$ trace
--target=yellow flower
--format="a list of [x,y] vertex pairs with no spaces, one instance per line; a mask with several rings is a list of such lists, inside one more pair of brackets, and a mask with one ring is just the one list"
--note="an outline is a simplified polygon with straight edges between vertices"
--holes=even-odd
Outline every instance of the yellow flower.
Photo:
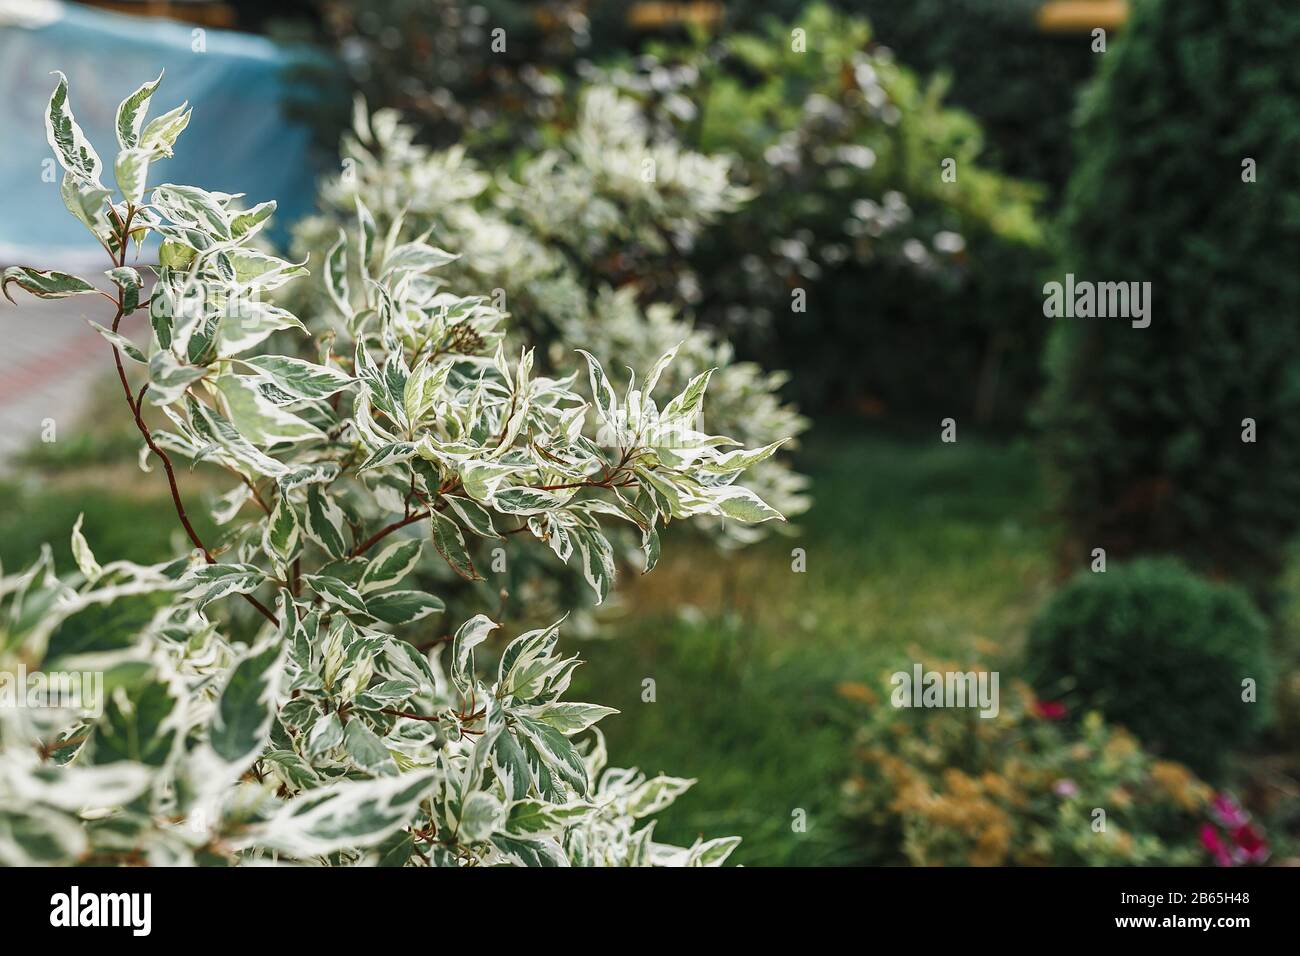
[[1195,811],[1201,808],[1210,798],[1210,788],[1196,777],[1189,769],[1182,765],[1171,761],[1156,760],[1150,769],[1151,777],[1153,782],[1184,810]]
[[993,796],[1005,799],[1009,798],[1013,792],[1013,788],[1010,782],[1004,777],[991,771],[986,771],[980,778],[982,785],[987,793]]
[[1107,742],[1104,748],[1107,756],[1118,758],[1128,757],[1136,753],[1139,748],[1136,739],[1122,730],[1117,730]]
[[837,694],[841,697],[868,705],[874,705],[879,701],[876,693],[864,683],[853,681],[842,681],[837,684],[835,689]]

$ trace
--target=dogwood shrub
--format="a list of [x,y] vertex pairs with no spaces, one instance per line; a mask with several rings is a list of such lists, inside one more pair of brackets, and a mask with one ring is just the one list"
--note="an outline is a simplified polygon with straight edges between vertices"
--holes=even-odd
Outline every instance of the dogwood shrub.
[[[669,520],[706,516],[757,525],[781,515],[736,479],[778,449],[779,438],[752,449],[699,429],[710,370],[693,375],[663,405],[653,396],[676,358],[673,347],[618,390],[596,357],[583,355],[588,402],[573,389],[579,372],[551,378],[536,371],[534,351],[506,349],[507,317],[486,295],[456,295],[436,275],[456,257],[391,223],[381,232],[363,199],[355,198],[356,227],[339,235],[324,262],[324,289],[338,319],[312,341],[313,360],[267,348],[306,329],[295,315],[266,296],[308,272],[256,245],[275,204],[174,184],[146,186],[150,162],[169,154],[191,115],[185,105],[145,122],[159,77],[124,100],[117,113],[116,191],[103,186],[104,164],[75,121],[62,76],[46,111],[48,137],[62,166],[64,202],[105,248],[111,292],[75,275],[18,266],[5,270],[1,284],[45,299],[87,294],[108,300],[99,333],[109,342],[127,409],[143,440],[141,467],[162,472],[192,552],[154,566],[98,559],[77,525],[71,535],[77,571],[58,574],[48,549],[24,572],[0,576],[0,672],[41,679],[34,706],[0,707],[0,861],[7,863],[236,863],[254,860],[397,865],[721,864],[739,840],[728,837],[676,848],[655,842],[651,817],[692,781],[608,767],[597,723],[612,709],[563,699],[579,660],[560,651],[559,622],[514,634],[482,612],[436,627],[444,601],[409,584],[420,567],[439,561],[467,580],[481,578],[466,540],[522,535],[587,581],[597,604],[608,595],[616,570],[606,528],[620,521],[634,530],[651,569]],[[232,480],[211,513],[220,536],[204,540],[186,512],[177,460],[214,467]],[[72,672],[102,675],[103,695],[51,693]],[[132,244],[159,241],[153,285],[129,262]],[[149,342],[140,346],[122,333],[124,318],[148,310]]]
[[[647,367],[674,346],[678,360],[664,371],[664,385],[677,391],[710,367],[710,425],[748,445],[763,446],[801,433],[808,424],[779,394],[787,376],[736,358],[730,343],[710,329],[699,328],[667,302],[643,300],[685,278],[676,274],[686,250],[712,222],[741,203],[749,194],[731,182],[731,161],[653,138],[636,102],[605,85],[585,89],[573,126],[550,148],[524,158],[513,176],[491,176],[463,147],[435,151],[417,141],[418,130],[389,108],[370,112],[358,101],[351,132],[342,140],[342,172],[324,181],[320,190],[321,215],[304,220],[295,230],[296,255],[324,255],[334,245],[340,226],[350,228],[358,199],[372,212],[379,230],[408,241],[432,234],[462,254],[439,274],[466,287],[482,290],[518,320],[506,329],[511,344],[537,346],[538,363],[553,371],[565,367],[577,343],[608,365]],[[782,514],[795,515],[806,510],[805,481],[779,454],[756,464],[747,481]],[[300,289],[292,304],[313,327],[337,325],[343,315],[317,286]],[[714,524],[708,530],[723,543],[746,543],[759,537],[763,527]]]

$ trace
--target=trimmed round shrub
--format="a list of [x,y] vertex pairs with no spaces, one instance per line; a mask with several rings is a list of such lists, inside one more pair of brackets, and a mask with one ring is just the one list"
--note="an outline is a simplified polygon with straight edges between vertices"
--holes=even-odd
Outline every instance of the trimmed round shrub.
[[1239,577],[1264,593],[1270,585],[1300,524],[1300,269],[1300,162],[1300,6],[1261,0],[1136,0],[1129,25],[1104,56],[1097,86],[1083,96],[1076,165],[1063,215],[1066,248],[1056,280],[1070,273],[1087,282],[1149,282],[1148,327],[1135,329],[1127,318],[1055,318],[1049,346],[1042,434],[1057,476],[1076,554],[1103,546],[1111,556],[1172,552],[1202,570]]
[[[1268,624],[1241,589],[1200,578],[1176,561],[1150,559],[1114,566],[1105,573],[1082,572],[1051,600],[1031,626],[1026,665],[1043,699],[1064,702],[1070,714],[1095,709],[1132,731],[1148,746],[1208,774],[1219,770],[1228,751],[1243,744],[1266,722],[1268,703],[1266,683],[1271,673]],[[1252,703],[1243,702],[1243,680],[1255,680],[1258,698]]]

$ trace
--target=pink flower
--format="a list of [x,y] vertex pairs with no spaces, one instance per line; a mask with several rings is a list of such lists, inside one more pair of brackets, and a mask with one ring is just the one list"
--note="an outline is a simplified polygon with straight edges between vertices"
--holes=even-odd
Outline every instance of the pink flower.
[[1058,720],[1064,718],[1067,712],[1065,704],[1058,701],[1036,701],[1034,705],[1034,711],[1036,715],[1044,719],[1051,720]]
[[1232,838],[1235,844],[1233,855],[1238,862],[1252,864],[1265,862],[1269,855],[1269,848],[1262,834],[1253,825],[1245,824],[1232,831]]
[[1069,798],[1078,794],[1079,790],[1078,786],[1072,779],[1066,778],[1056,780],[1052,788],[1054,793],[1063,798]]
[[1219,866],[1233,866],[1263,863],[1269,858],[1270,852],[1267,842],[1260,830],[1250,823],[1250,815],[1229,793],[1215,794],[1211,804],[1211,815],[1227,832],[1226,838],[1213,823],[1205,822],[1199,831],[1202,844]]
[[1250,816],[1229,793],[1219,793],[1214,796],[1211,805],[1211,812],[1215,819],[1226,828],[1233,829],[1242,827],[1249,823]]
[[1203,846],[1215,860],[1216,865],[1227,867],[1233,865],[1233,860],[1227,849],[1221,841],[1219,832],[1211,823],[1203,823],[1200,832],[1200,838]]

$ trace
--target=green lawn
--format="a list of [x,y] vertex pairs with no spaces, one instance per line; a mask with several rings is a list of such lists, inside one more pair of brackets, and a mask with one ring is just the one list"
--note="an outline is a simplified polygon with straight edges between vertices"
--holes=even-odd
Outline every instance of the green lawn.
[[[746,840],[734,859],[747,864],[810,864],[863,861],[834,823],[852,723],[834,687],[840,680],[862,681],[887,692],[887,674],[923,656],[963,657],[977,648],[1015,675],[1014,651],[1052,583],[1052,528],[1046,523],[1037,465],[1028,447],[966,440],[949,445],[927,439],[900,439],[825,428],[808,439],[801,466],[812,476],[816,504],[794,535],[724,559],[680,534],[665,543],[665,559],[654,573],[633,584],[625,580],[624,613],[606,622],[612,639],[585,645],[574,694],[618,707],[623,713],[603,722],[614,758],[643,769],[699,778],[698,786],[661,817],[656,833],[663,839],[687,843],[699,835],[741,834]],[[790,550],[806,548],[807,572],[792,573]],[[644,679],[655,680],[655,703],[641,702]],[[807,816],[806,832],[794,832],[792,815],[801,808]]]
[[[144,485],[158,484],[159,497],[151,494],[125,494],[111,485],[98,487],[82,483],[82,478],[66,483],[30,480],[11,480],[0,482],[0,499],[6,503],[0,516],[0,561],[6,573],[16,572],[33,562],[43,542],[52,546],[57,566],[64,571],[75,570],[70,547],[70,531],[79,514],[84,512],[83,532],[103,561],[125,559],[145,563],[159,561],[184,552],[191,546],[178,526],[162,476],[137,473],[133,480]],[[204,515],[198,496],[186,495],[187,510],[193,515]],[[203,533],[211,524],[198,517],[195,524]]]
[[[69,541],[71,529],[79,514],[84,513],[83,532],[103,561],[123,559],[145,563],[161,561],[185,552],[190,546],[174,516],[163,471],[156,465],[151,473],[140,472],[136,456],[141,443],[115,382],[105,379],[95,385],[89,406],[106,409],[105,414],[63,434],[52,444],[34,443],[0,482],[0,563],[8,574],[31,564],[43,543],[51,545],[59,569],[74,570]],[[210,482],[210,475],[192,473],[186,463],[178,463],[178,473],[188,512],[201,533],[212,534],[199,489]]]

